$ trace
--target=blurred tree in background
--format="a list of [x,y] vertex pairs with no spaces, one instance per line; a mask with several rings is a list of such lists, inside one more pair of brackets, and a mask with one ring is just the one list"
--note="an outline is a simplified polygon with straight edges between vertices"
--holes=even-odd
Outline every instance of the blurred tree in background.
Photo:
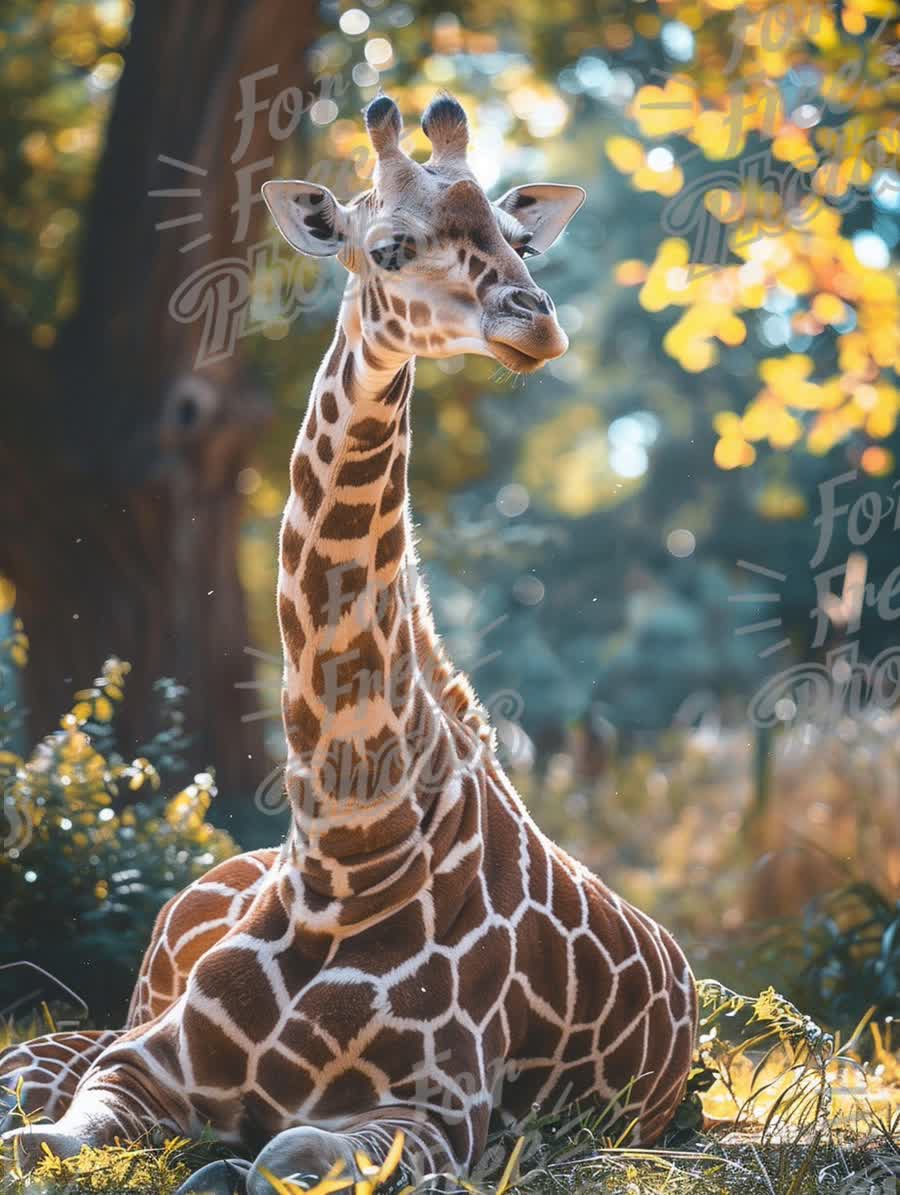
[[[206,9],[183,0],[135,9],[112,1],[12,6],[0,68],[10,93],[1,139],[10,180],[2,255],[11,395],[7,426],[0,566],[18,586],[18,611],[35,632],[31,703],[38,732],[52,726],[65,677],[92,671],[111,649],[135,661],[130,700],[139,707],[155,674],[176,675],[194,690],[195,765],[215,762],[225,792],[247,791],[265,776],[246,686],[256,694],[277,756],[278,649],[273,606],[276,525],[286,489],[288,452],[334,317],[341,280],[334,264],[296,268],[290,307],[284,304],[286,262],[255,204],[239,237],[233,207],[269,173],[318,178],[345,197],[366,186],[370,168],[359,110],[383,86],[405,111],[409,152],[428,152],[417,118],[437,88],[450,88],[467,107],[473,128],[471,166],[489,191],[543,177],[582,183],[590,200],[561,245],[532,264],[573,339],[569,354],[520,387],[483,359],[420,363],[414,412],[413,500],[439,624],[487,703],[528,732],[510,739],[519,754],[576,743],[584,766],[602,770],[614,740],[635,746],[721,707],[740,721],[747,696],[774,667],[815,653],[817,515],[821,483],[854,472],[839,493],[846,503],[872,491],[891,501],[896,432],[897,284],[892,264],[900,213],[895,137],[897,5],[890,0],[808,5],[781,0],[518,3],[327,2],[307,11],[269,1]],[[206,263],[235,297],[252,244],[262,245],[247,298],[250,335],[214,365],[195,366],[205,308],[171,317],[168,300]],[[898,558],[890,518],[866,542],[868,580],[881,586]],[[761,588],[739,560],[778,574],[777,603],[730,600]],[[892,637],[892,621],[864,619],[859,645],[871,657]],[[845,564],[850,548],[846,520],[837,521],[823,568]],[[251,145],[242,146],[241,104],[255,103]],[[148,195],[184,187],[199,195]],[[28,511],[29,537],[14,528]]]

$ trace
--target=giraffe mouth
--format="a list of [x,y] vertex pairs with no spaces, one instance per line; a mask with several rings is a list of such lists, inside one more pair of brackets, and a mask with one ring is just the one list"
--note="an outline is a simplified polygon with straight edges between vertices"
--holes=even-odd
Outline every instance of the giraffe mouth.
[[522,373],[531,373],[541,368],[548,358],[534,356],[506,342],[492,338],[487,341],[494,357],[503,365],[515,372]]

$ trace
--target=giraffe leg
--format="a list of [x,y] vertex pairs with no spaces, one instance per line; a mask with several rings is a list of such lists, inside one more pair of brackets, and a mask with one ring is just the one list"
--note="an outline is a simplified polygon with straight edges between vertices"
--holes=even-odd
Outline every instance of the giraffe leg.
[[421,1111],[413,1109],[393,1108],[388,1116],[372,1118],[345,1132],[333,1132],[309,1126],[293,1128],[281,1132],[266,1145],[257,1157],[247,1176],[247,1195],[271,1195],[272,1187],[267,1175],[289,1179],[303,1186],[312,1187],[338,1163],[342,1166],[341,1174],[356,1181],[364,1177],[359,1169],[358,1157],[362,1153],[377,1166],[383,1162],[391,1150],[398,1132],[404,1135],[404,1147],[400,1164],[411,1181],[439,1173],[455,1173],[458,1168],[444,1131],[430,1119],[423,1119]]
[[176,1195],[246,1195],[247,1188],[246,1182],[251,1163],[239,1158],[231,1158],[210,1163],[194,1173],[179,1187]]
[[106,1049],[121,1035],[111,1030],[52,1033],[9,1048],[0,1053],[0,1134],[12,1130],[19,1121],[18,1109],[31,1116],[42,1115],[45,1120],[55,1121],[65,1113],[81,1078]]
[[458,1168],[443,1131],[429,1120],[424,1120],[418,1110],[392,1109],[391,1118],[374,1118],[347,1132],[334,1132],[311,1126],[294,1127],[279,1133],[263,1148],[252,1165],[237,1159],[213,1163],[194,1174],[179,1187],[175,1195],[272,1195],[271,1177],[291,1181],[305,1189],[314,1186],[337,1164],[341,1165],[340,1176],[357,1181],[364,1177],[359,1168],[358,1156],[361,1152],[377,1166],[385,1160],[399,1131],[404,1134],[404,1148],[401,1163],[407,1178],[419,1179],[429,1175],[455,1173]]
[[[27,1112],[43,1110],[44,1123],[16,1129],[16,1095],[0,1091],[0,1130],[3,1144],[16,1147],[24,1168],[40,1156],[43,1143],[61,1158],[79,1152],[82,1144],[104,1145],[116,1137],[136,1138],[157,1122],[176,1124],[157,1109],[152,1098],[145,1099],[125,1080],[118,1108],[115,1074],[102,1098],[79,1095],[75,1121],[70,1114],[75,1088],[106,1047],[123,1040],[125,1029],[77,1034],[52,1034],[15,1047],[0,1057],[0,1086],[14,1087],[22,1076],[23,1106]],[[129,1030],[153,1022],[183,994],[192,966],[241,919],[277,855],[277,851],[254,851],[222,862],[168,902],[160,913],[136,983],[128,1015]]]

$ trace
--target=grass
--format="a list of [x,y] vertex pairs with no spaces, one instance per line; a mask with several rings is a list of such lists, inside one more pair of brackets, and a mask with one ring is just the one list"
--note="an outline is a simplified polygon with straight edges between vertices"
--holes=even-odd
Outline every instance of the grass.
[[[497,1134],[490,1140],[485,1163],[467,1186],[474,1195],[504,1195],[512,1190],[558,1194],[578,1191],[638,1195],[811,1195],[820,1191],[844,1195],[896,1195],[900,1188],[900,1058],[891,1045],[892,1022],[878,1026],[867,1016],[845,1042],[829,1034],[770,988],[751,1000],[712,981],[701,982],[701,1037],[687,1096],[664,1143],[650,1151],[628,1147],[628,1125],[613,1124],[609,1108],[595,1106],[563,1110],[525,1123],[517,1134]],[[129,1193],[136,1195],[170,1195],[191,1172],[223,1153],[212,1139],[195,1142],[180,1139],[83,1150],[79,1158],[63,1161],[49,1156],[27,1177],[10,1170],[0,1184],[2,1195],[67,1195]],[[373,1189],[400,1188],[397,1171],[379,1187],[376,1176],[358,1185],[354,1195],[372,1195]],[[6,1025],[7,1042],[41,1030],[42,1025]],[[340,1175],[328,1184],[331,1191],[341,1186]],[[301,1189],[280,1184],[289,1195]]]

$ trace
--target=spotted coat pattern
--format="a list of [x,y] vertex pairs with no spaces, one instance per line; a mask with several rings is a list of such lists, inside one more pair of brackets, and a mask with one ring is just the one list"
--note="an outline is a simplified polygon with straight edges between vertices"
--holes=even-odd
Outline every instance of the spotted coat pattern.
[[[246,854],[216,867],[162,909],[137,982],[126,1029],[119,1033],[52,1035],[0,1055],[0,1085],[22,1078],[24,1101],[44,1108],[65,1141],[140,1136],[151,1124],[196,1134],[209,1125],[226,1141],[253,1154],[295,1126],[316,1126],[382,1157],[399,1127],[423,1168],[465,1170],[481,1156],[491,1120],[517,1122],[531,1111],[592,1097],[613,1103],[638,1143],[657,1140],[682,1097],[696,1033],[696,1001],[690,968],[671,935],[612,891],[538,830],[499,764],[489,723],[466,679],[450,663],[437,636],[415,557],[407,493],[410,401],[415,354],[437,354],[453,335],[426,295],[413,299],[394,281],[403,271],[403,239],[371,269],[351,276],[333,342],[320,368],[291,462],[291,486],[280,537],[278,608],[285,658],[283,707],[291,823],[283,848]],[[455,302],[483,303],[494,286],[522,285],[517,255],[487,234],[452,225],[440,231],[455,256]],[[549,299],[531,283],[530,312],[551,319]],[[321,212],[306,217],[313,231],[331,227]]]

